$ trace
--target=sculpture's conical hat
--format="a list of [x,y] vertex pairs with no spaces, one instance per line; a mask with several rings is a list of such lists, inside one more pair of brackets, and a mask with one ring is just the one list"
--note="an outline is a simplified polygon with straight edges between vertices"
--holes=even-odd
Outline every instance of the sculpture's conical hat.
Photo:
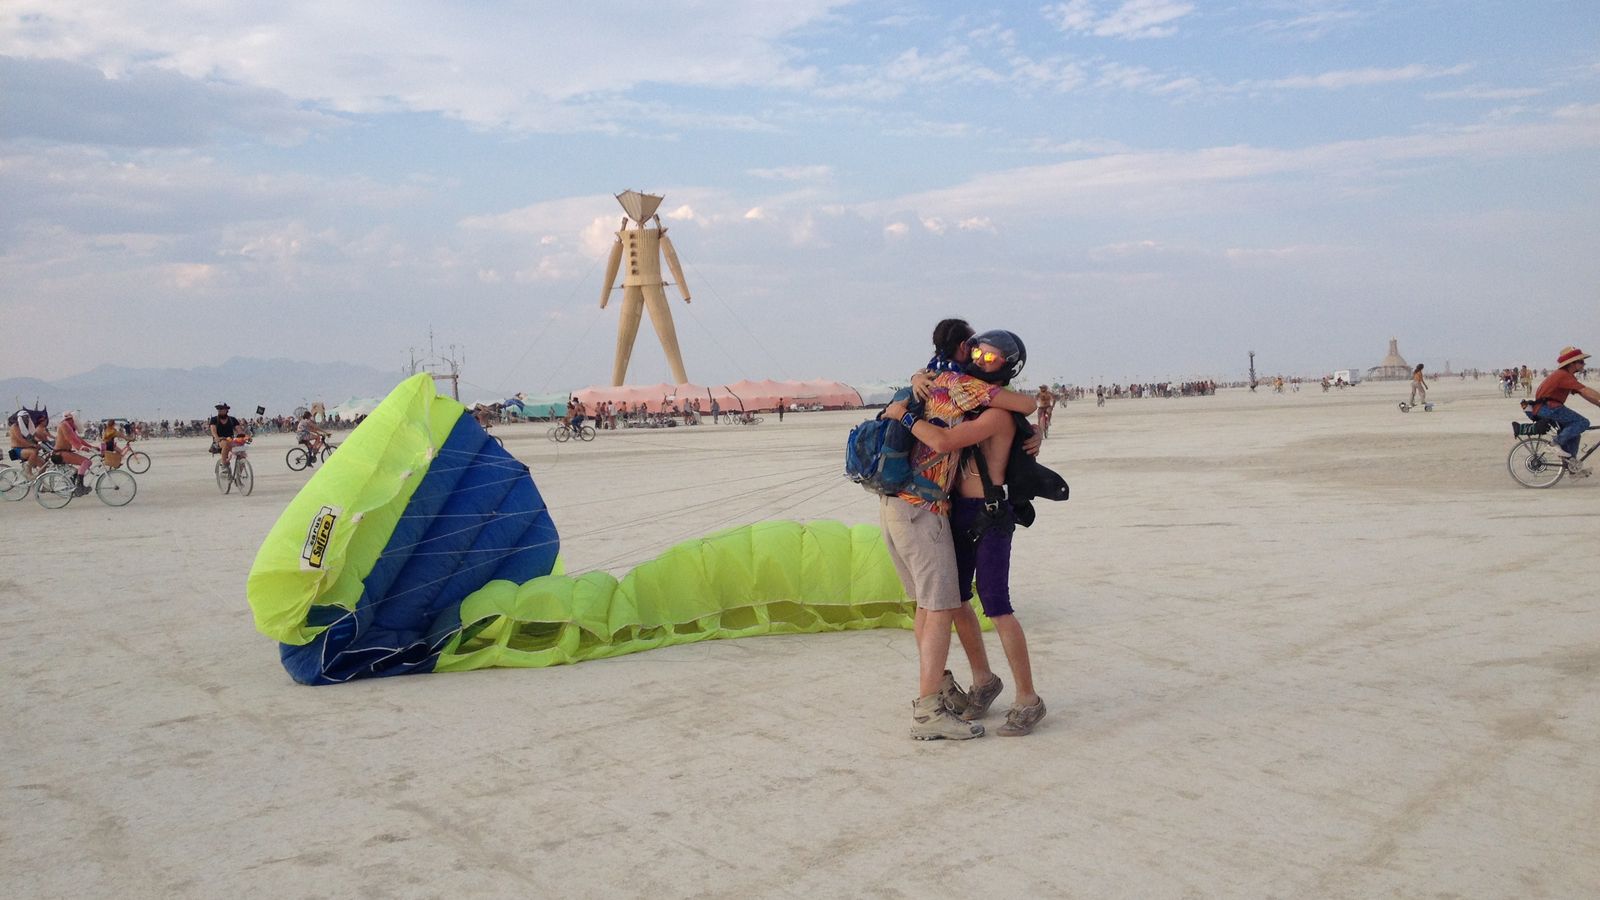
[[615,196],[616,198],[631,218],[635,221],[642,224],[652,217],[663,200],[663,196],[653,195],[629,190]]

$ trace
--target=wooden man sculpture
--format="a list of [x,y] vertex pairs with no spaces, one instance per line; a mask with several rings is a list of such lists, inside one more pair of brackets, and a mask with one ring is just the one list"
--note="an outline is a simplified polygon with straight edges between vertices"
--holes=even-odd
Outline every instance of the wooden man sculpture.
[[[664,198],[630,190],[615,196],[628,214],[623,221],[610,255],[600,301],[601,308],[605,308],[626,255],[626,268],[623,272],[623,298],[613,370],[613,386],[623,385],[643,310],[648,309],[653,326],[662,345],[676,383],[688,382],[661,276],[660,256],[664,255],[685,302],[690,302],[690,296],[677,255],[655,211]],[[631,230],[627,227],[630,220],[638,226]],[[653,220],[655,228],[644,227]]]

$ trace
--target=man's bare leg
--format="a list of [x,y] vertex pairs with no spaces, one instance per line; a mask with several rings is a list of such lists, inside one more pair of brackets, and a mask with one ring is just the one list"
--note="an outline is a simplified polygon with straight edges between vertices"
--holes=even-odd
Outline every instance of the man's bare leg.
[[[954,611],[953,624],[958,638],[969,663],[972,676],[971,685],[985,684],[994,676],[983,639],[980,622],[970,603],[963,603],[959,609]],[[918,607],[914,619],[914,635],[920,649],[926,611]]]
[[919,663],[919,697],[925,697],[937,693],[940,689],[948,657],[951,629],[956,610],[927,610],[925,614],[923,627],[918,637]]

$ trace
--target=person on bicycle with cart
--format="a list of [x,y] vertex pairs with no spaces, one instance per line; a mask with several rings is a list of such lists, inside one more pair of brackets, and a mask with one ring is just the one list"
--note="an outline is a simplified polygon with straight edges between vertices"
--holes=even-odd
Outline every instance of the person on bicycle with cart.
[[310,411],[304,411],[297,423],[297,441],[306,448],[307,458],[307,468],[312,468],[326,444],[325,440],[330,433],[317,428],[314,422]]
[[1542,381],[1535,392],[1535,399],[1527,407],[1527,414],[1534,418],[1546,421],[1559,430],[1554,438],[1558,453],[1570,475],[1581,477],[1589,475],[1590,471],[1582,466],[1578,458],[1580,436],[1590,425],[1589,421],[1568,406],[1567,402],[1571,395],[1577,394],[1592,404],[1600,407],[1600,393],[1580,382],[1576,376],[1586,370],[1585,360],[1590,356],[1576,347],[1568,346],[1561,351],[1557,361],[1557,369]]
[[208,419],[208,426],[213,443],[214,452],[221,453],[220,464],[225,469],[231,465],[231,457],[234,444],[232,439],[244,436],[242,422],[230,415],[230,406],[224,402],[215,405],[216,415]]

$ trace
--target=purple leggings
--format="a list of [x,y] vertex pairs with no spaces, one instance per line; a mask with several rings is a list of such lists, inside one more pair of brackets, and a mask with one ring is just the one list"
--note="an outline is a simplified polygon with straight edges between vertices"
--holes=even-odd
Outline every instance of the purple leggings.
[[[969,531],[984,509],[982,499],[955,497],[952,502],[950,522],[954,543],[962,601],[968,601],[972,598],[974,578],[985,614],[991,619],[1013,613],[1009,593],[1009,568],[1012,539],[1011,530],[1004,528],[993,529],[974,540]],[[1010,516],[1010,503],[1002,502],[1002,509]]]

